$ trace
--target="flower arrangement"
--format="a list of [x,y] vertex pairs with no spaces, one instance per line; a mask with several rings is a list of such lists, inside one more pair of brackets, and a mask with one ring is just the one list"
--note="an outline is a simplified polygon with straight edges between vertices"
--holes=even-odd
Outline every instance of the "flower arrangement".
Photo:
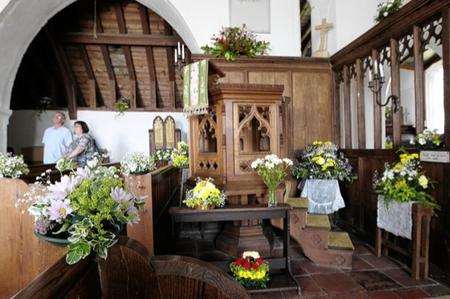
[[11,178],[15,179],[20,177],[29,173],[29,169],[22,156],[14,156],[7,154],[0,153],[0,178]]
[[125,112],[129,110],[130,108],[130,103],[129,99],[125,98],[126,97],[121,97],[114,105],[115,109],[117,112],[117,116],[123,116]]
[[307,146],[305,150],[301,153],[298,164],[293,168],[293,175],[298,179],[319,179],[330,180],[335,179],[341,181],[345,181],[352,182],[356,177],[352,174],[352,168],[348,160],[341,152],[339,155],[336,145],[329,141],[324,142],[322,141],[314,141],[313,144]]
[[199,178],[194,188],[186,192],[186,198],[183,202],[187,207],[192,208],[203,210],[207,210],[211,208],[218,207],[223,207],[225,204],[225,194],[216,187],[211,178],[205,179],[201,179]]
[[437,130],[425,130],[421,133],[420,133],[410,140],[410,144],[415,145],[422,147],[436,148],[441,146],[442,144],[442,135],[438,133],[437,134]]
[[189,165],[189,147],[186,143],[181,141],[182,142],[178,142],[177,147],[172,151],[171,156],[172,163],[174,167],[181,168],[187,168]]
[[242,285],[247,288],[266,288],[269,280],[269,264],[261,258],[258,252],[254,251],[248,251],[243,253],[242,257],[236,260],[230,264],[230,269],[235,279]]
[[212,47],[206,45],[201,48],[206,54],[210,54],[216,57],[223,57],[228,61],[233,61],[238,57],[243,55],[249,57],[254,57],[257,55],[265,55],[269,47],[269,42],[261,41],[257,41],[255,35],[249,31],[247,29],[245,25],[241,27],[229,27],[223,28],[220,32],[218,37],[214,35],[212,39],[213,43]]
[[142,174],[147,173],[155,169],[155,165],[153,159],[147,156],[142,153],[127,153],[120,163],[121,167],[120,167],[123,174],[127,175],[134,174]]
[[161,162],[166,163],[170,161],[171,159],[172,149],[159,149],[155,151],[155,152],[152,156],[153,161],[156,163]]
[[378,4],[378,7],[377,14],[375,17],[375,21],[378,22],[382,21],[382,20],[391,15],[400,9],[403,3],[403,0],[388,0],[387,2]]
[[77,165],[75,161],[63,157],[57,161],[55,168],[61,173],[66,171],[76,169],[77,167]]
[[69,264],[74,264],[88,256],[89,254],[94,253],[101,258],[107,258],[107,249],[115,244],[118,234],[127,223],[137,223],[139,219],[138,211],[142,209],[144,202],[140,199],[126,190],[123,180],[119,177],[117,169],[113,167],[109,168],[98,166],[94,168],[79,168],[68,175],[62,176],[60,181],[53,184],[48,180],[43,179],[35,183],[31,191],[25,195],[25,202],[30,203],[29,212],[35,219],[35,231],[37,235],[68,240],[68,250],[65,261]]
[[288,170],[293,164],[292,160],[285,158],[281,159],[276,155],[273,154],[265,156],[263,159],[258,159],[252,162],[251,166],[253,170],[257,172],[264,182],[268,188],[269,192],[269,206],[276,206],[277,202],[276,197],[276,189],[282,181],[283,182],[288,172]]
[[430,181],[421,170],[419,155],[415,153],[411,154],[403,153],[399,155],[400,161],[392,165],[386,162],[384,171],[381,177],[379,177],[377,172],[374,173],[374,188],[379,195],[383,195],[385,203],[387,204],[391,201],[404,202],[416,201],[431,207],[437,207],[433,199],[426,191],[430,189]]

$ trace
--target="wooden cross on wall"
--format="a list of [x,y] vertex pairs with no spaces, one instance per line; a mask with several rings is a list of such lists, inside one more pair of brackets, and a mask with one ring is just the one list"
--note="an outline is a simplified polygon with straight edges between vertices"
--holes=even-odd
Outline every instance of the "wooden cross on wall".
[[329,53],[327,49],[327,42],[328,32],[333,28],[333,24],[331,23],[327,23],[327,22],[326,18],[323,18],[321,24],[315,27],[315,30],[320,31],[320,40],[319,49],[313,53],[314,58],[315,57],[329,57]]

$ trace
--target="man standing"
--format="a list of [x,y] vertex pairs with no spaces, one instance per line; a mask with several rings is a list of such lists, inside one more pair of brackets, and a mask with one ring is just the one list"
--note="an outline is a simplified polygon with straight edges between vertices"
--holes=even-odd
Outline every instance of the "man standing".
[[68,148],[72,141],[72,134],[69,129],[63,126],[66,118],[64,113],[60,112],[56,112],[53,118],[53,126],[46,129],[42,141],[44,144],[44,164],[50,164],[55,163],[61,158]]

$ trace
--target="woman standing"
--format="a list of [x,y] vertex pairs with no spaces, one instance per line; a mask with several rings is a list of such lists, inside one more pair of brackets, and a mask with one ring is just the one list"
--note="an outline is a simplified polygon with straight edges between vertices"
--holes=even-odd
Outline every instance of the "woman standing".
[[70,144],[68,154],[65,155],[66,158],[74,160],[80,168],[86,166],[87,162],[92,159],[94,155],[98,153],[98,149],[96,145],[95,139],[88,133],[89,129],[87,125],[84,121],[76,121],[74,124],[75,140]]

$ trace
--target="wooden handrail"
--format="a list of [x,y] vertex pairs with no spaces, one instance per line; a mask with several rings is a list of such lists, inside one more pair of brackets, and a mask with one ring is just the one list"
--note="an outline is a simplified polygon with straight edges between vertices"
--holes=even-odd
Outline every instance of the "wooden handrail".
[[339,70],[345,65],[355,62],[359,58],[370,56],[372,49],[378,49],[383,47],[390,42],[390,38],[399,38],[407,32],[412,30],[414,25],[422,23],[434,16],[441,13],[442,9],[450,5],[450,0],[412,0],[398,11],[385,19],[379,23],[331,57],[331,63],[334,70]]

